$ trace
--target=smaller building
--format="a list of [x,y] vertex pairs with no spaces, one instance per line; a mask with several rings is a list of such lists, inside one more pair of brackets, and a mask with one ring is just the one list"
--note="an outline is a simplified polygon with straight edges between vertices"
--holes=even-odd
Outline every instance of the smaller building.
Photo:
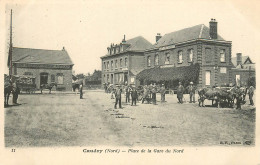
[[[56,90],[61,90],[72,91],[72,70],[73,64],[65,48],[61,50],[52,50],[40,49],[24,48],[12,47],[12,57],[9,53],[8,61],[9,67],[13,75],[23,76],[22,75],[34,76],[35,78],[36,89],[40,89],[41,84],[57,83]],[[12,66],[10,66],[10,60],[12,60]]]
[[232,64],[235,66],[231,69],[232,79],[232,84],[241,85],[248,85],[249,81],[250,81],[253,79],[255,79],[255,63],[253,63],[249,56],[242,56],[242,53],[238,53],[235,55],[237,56],[232,58]]
[[125,35],[124,38],[120,44],[111,44],[107,49],[107,53],[106,55],[101,57],[102,65],[102,84],[106,83],[115,84],[136,84],[136,75],[140,72],[145,68],[143,58],[144,60],[144,51],[152,47],[152,44],[141,36],[136,37],[128,40],[125,40]]

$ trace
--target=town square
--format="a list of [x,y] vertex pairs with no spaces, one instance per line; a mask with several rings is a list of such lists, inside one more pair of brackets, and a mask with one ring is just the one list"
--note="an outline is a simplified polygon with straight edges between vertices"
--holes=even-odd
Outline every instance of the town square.
[[[85,6],[74,3],[60,5],[40,4],[42,5],[7,4],[5,9],[6,27],[6,39],[4,65],[5,70],[3,75],[4,85],[4,147],[55,147],[78,146],[182,146],[256,146],[256,74],[257,52],[254,40],[254,32],[246,21],[242,25],[240,18],[233,14],[215,12],[205,8],[199,12],[192,10],[190,12],[201,17],[186,16],[182,19],[182,10],[176,8],[176,4],[169,5],[162,3],[162,6],[151,6],[144,2],[140,3],[145,6],[142,10],[131,3],[127,6],[123,4],[106,3],[102,4],[103,8],[96,2],[86,2]],[[151,8],[160,9],[161,13],[149,12]],[[190,6],[179,3],[184,9]],[[223,6],[219,3],[216,3],[216,9]],[[168,15],[173,15],[171,11],[175,13],[174,18]],[[205,3],[208,7],[212,4]],[[246,45],[243,41],[249,41]],[[129,12],[124,11],[130,8]],[[229,9],[228,5],[224,8]]]

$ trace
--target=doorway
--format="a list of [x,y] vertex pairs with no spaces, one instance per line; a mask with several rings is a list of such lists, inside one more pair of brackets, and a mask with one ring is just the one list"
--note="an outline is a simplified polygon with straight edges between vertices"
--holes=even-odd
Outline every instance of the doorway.
[[40,85],[44,84],[48,84],[48,73],[44,72],[42,73],[40,73]]
[[210,86],[211,85],[210,80],[211,82],[211,72],[210,71],[206,71],[205,76],[205,85]]

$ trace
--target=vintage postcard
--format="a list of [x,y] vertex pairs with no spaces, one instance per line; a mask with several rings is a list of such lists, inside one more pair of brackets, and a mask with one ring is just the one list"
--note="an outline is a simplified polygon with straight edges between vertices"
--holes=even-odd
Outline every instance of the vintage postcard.
[[1,148],[0,164],[136,164],[251,164],[260,165],[259,130],[259,117],[256,110],[258,103],[257,71],[260,51],[259,45],[260,41],[259,1],[230,1],[226,0],[204,1],[195,0],[177,1],[148,1],[144,0],[122,1],[117,0],[107,1],[78,0],[74,1],[43,1],[39,0],[29,1],[1,1],[1,87],[2,97],[1,110]]

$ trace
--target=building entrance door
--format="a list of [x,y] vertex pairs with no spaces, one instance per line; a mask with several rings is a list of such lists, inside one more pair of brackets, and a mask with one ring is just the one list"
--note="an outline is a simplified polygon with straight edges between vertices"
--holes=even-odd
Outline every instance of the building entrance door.
[[48,84],[48,73],[44,72],[42,73],[40,73],[40,85],[44,84]]

